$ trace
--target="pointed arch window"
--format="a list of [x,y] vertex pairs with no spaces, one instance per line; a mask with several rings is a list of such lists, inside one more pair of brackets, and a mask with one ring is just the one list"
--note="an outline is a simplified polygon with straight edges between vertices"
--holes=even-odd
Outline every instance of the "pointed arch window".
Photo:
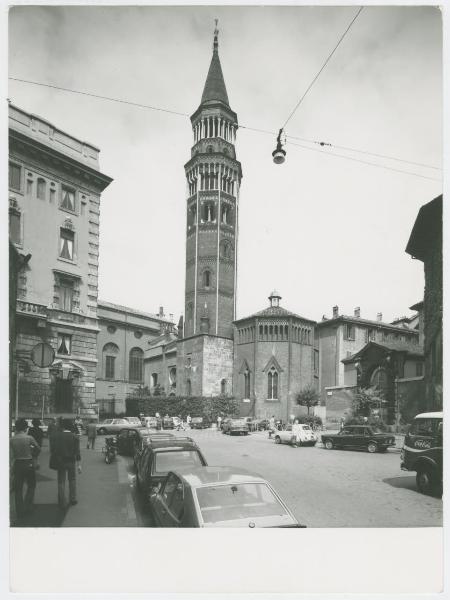
[[250,399],[250,374],[249,370],[246,370],[243,375],[244,375],[244,399]]
[[268,389],[267,398],[271,400],[278,400],[278,380],[279,376],[277,370],[272,366],[267,375]]
[[187,396],[191,396],[192,394],[192,387],[191,380],[189,379],[187,379],[186,386]]
[[203,205],[203,209],[202,220],[205,222],[214,222],[215,220],[215,207],[213,202],[205,202]]
[[139,382],[143,382],[143,350],[139,348],[134,348],[130,351],[129,358],[129,381]]
[[226,395],[227,391],[227,383],[226,379],[222,379],[221,381],[220,388],[221,391],[220,392],[222,396]]

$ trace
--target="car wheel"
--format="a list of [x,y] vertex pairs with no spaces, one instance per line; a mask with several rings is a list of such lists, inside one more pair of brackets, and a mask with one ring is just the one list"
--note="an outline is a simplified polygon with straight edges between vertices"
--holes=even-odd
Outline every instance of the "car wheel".
[[98,434],[103,435],[105,435],[107,432],[108,431],[104,428],[100,428],[98,431]]
[[277,444],[281,444],[281,440],[280,436],[276,436],[275,439],[275,443]]
[[377,452],[378,448],[377,444],[374,442],[369,442],[368,446],[367,444],[367,449],[369,453],[373,453]]
[[324,445],[326,449],[330,450],[334,448],[334,446],[333,441],[328,439],[328,440],[325,441]]
[[416,477],[416,484],[419,491],[424,494],[429,495],[434,495],[437,490],[437,484],[435,475],[431,468],[425,466],[421,466],[417,472]]

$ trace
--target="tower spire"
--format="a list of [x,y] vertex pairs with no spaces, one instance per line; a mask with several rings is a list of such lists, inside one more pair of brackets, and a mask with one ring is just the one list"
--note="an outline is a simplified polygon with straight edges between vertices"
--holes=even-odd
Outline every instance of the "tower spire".
[[218,36],[219,32],[218,27],[218,20],[216,17],[215,22],[214,38],[213,45],[213,52],[218,52]]
[[229,107],[229,102],[223,75],[218,52],[218,36],[219,32],[218,27],[218,19],[215,19],[215,25],[213,43],[213,54],[203,92],[201,102],[203,104],[209,101],[217,101],[222,102]]

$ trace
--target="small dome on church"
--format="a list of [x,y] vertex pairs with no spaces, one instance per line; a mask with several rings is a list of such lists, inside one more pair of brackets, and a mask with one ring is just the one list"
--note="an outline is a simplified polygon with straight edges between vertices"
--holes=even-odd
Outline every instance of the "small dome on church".
[[281,297],[279,293],[275,290],[274,290],[270,293],[269,298],[269,299],[272,298],[277,298],[281,299]]
[[281,299],[281,297],[279,293],[275,290],[273,290],[270,295],[269,298],[271,308],[272,307],[279,307],[279,302]]

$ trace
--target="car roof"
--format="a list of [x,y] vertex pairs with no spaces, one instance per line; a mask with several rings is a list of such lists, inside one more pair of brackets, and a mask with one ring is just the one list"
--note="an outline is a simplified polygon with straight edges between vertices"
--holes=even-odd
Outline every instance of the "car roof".
[[181,468],[171,471],[176,475],[182,479],[188,485],[193,488],[208,486],[215,484],[250,483],[268,483],[261,475],[237,467],[225,466],[208,466],[206,467],[198,467],[194,468],[190,467]]
[[155,449],[175,449],[179,450],[180,449],[184,450],[191,449],[198,449],[198,447],[194,440],[190,438],[177,438],[174,436],[170,438],[160,438],[154,437],[153,440],[150,436],[149,441],[149,447]]
[[442,411],[438,412],[440,411],[436,412],[432,412],[422,413],[415,416],[415,419],[422,418],[438,418],[443,419],[443,413]]

